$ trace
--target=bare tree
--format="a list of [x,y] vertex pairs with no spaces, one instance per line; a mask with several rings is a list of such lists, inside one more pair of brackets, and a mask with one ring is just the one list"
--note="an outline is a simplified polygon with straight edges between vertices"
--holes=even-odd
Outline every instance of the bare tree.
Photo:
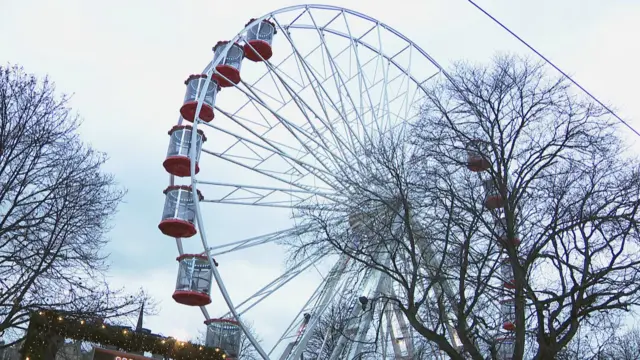
[[[626,157],[612,120],[602,108],[576,94],[565,79],[549,76],[543,66],[518,57],[497,57],[490,67],[458,63],[446,77],[427,87],[418,123],[376,135],[364,148],[356,150],[362,166],[345,166],[335,182],[341,184],[339,201],[300,212],[300,221],[321,229],[304,240],[297,254],[328,245],[352,259],[359,267],[378,270],[390,279],[393,291],[381,292],[380,298],[395,304],[421,338],[452,359],[514,358],[553,359],[575,338],[581,325],[604,316],[614,319],[638,303],[640,252],[638,252],[640,191],[639,162]],[[500,337],[515,339],[514,354],[500,354]],[[480,168],[467,162],[467,149],[481,161]],[[358,216],[357,226],[345,222],[348,216]],[[512,307],[499,305],[506,298],[514,301]],[[507,333],[501,329],[507,319],[511,327]]]
[[79,121],[68,106],[68,97],[56,95],[54,84],[47,79],[41,81],[15,67],[0,67],[0,332],[18,330],[9,345],[21,339],[20,331],[25,329],[31,312],[40,309],[55,309],[77,315],[105,318],[135,314],[144,295],[140,293],[134,296],[110,288],[103,275],[107,268],[103,248],[107,241],[105,235],[109,228],[109,222],[125,192],[116,187],[112,176],[101,171],[106,157],[83,144],[77,134]]
[[604,314],[604,316],[596,316],[581,323],[580,329],[572,340],[556,355],[556,359],[561,360],[611,360],[619,358],[608,356],[620,337],[620,319],[610,318]]
[[[358,360],[372,359],[378,360],[387,358],[382,354],[383,349],[379,347],[375,332],[369,334],[363,339],[357,339],[357,325],[365,318],[367,313],[380,311],[381,307],[376,305],[372,300],[361,297],[354,291],[349,291],[344,294],[323,313],[317,324],[312,330],[310,339],[305,348],[304,358],[324,360],[330,359],[332,353],[338,349],[340,338],[344,337],[346,346],[342,347],[339,358],[346,358],[350,346],[359,341],[361,342],[361,349]],[[373,323],[372,328],[377,328],[381,324]]]
[[349,303],[341,301],[330,306],[328,310],[324,313],[318,321],[318,325],[312,329],[311,337],[305,349],[305,358],[316,359],[328,359],[335,348],[340,337],[344,332],[345,327],[349,320],[350,314]]
[[625,360],[634,360],[640,358],[640,328],[635,327],[620,335],[615,337],[604,346],[602,352],[606,359]]
[[[240,350],[240,360],[261,360],[262,358],[253,345],[245,335],[242,335]],[[261,341],[260,337],[256,333],[252,326],[250,326],[250,330],[252,334],[257,341]]]

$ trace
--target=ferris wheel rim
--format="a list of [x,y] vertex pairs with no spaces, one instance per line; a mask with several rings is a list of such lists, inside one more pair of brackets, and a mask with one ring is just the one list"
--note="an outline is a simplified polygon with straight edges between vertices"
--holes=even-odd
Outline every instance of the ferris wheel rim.
[[[203,72],[208,75],[204,86],[207,87],[216,66],[220,64],[231,47],[241,39],[243,35],[251,25],[277,15],[293,11],[314,9],[341,12],[355,16],[368,21],[387,30],[410,45],[442,72],[445,70],[428,53],[407,37],[390,26],[362,13],[346,8],[329,5],[316,4],[296,5],[282,8],[263,15],[248,24],[224,45],[225,49],[209,63]],[[204,226],[201,205],[197,187],[199,182],[196,173],[196,161],[197,155],[193,148],[189,151],[190,165],[190,175],[193,200],[195,207],[196,225],[199,231],[199,235],[202,241],[203,249],[206,253],[215,280],[229,309],[247,337],[264,359],[269,359],[256,340],[252,336],[241,319],[228,293],[211,254],[207,250],[209,246]],[[197,126],[199,125],[198,115],[201,111],[204,98],[204,93],[199,97],[192,129],[192,143],[195,143],[198,132]],[[175,238],[180,256],[184,253],[182,246],[182,239]],[[205,306],[200,306],[206,320],[212,320]],[[412,79],[415,84],[424,91],[424,84]],[[399,68],[406,75],[411,76],[410,71]],[[178,125],[182,125],[183,118],[179,116]],[[170,178],[170,186],[174,183],[173,174]],[[380,55],[382,51],[375,51]]]
[[[278,25],[279,30],[287,30],[303,15],[309,10],[313,9],[324,10],[328,10],[356,16],[367,21],[373,25],[366,33],[358,38],[354,37],[351,33],[347,34],[338,34],[325,27],[314,26],[314,28],[320,31],[327,31],[333,35],[337,35],[352,40],[356,45],[364,45],[369,50],[380,56],[386,60],[405,76],[423,93],[426,92],[425,83],[440,74],[444,74],[445,77],[449,78],[442,66],[437,62],[423,49],[416,43],[412,41],[406,36],[392,27],[372,17],[351,9],[331,5],[313,4],[306,5],[296,5],[282,8],[268,13],[258,18],[253,19],[240,31],[231,40],[225,41],[224,50],[209,63],[203,72],[207,75],[207,79],[214,73],[218,75],[216,68],[224,58],[227,51],[235,44],[241,43],[243,34],[245,34],[249,28],[262,21],[269,21],[269,18],[273,19],[275,15],[297,11],[304,10],[296,16],[294,20],[284,26]],[[412,76],[412,71],[408,68],[403,67],[397,64],[393,58],[399,54],[398,52],[393,56],[384,52],[382,48],[378,49],[361,40],[362,37],[377,27],[387,30],[396,38],[405,42],[406,47],[401,52],[409,48],[418,52],[415,56],[420,56],[434,66],[437,72],[432,72],[429,76],[424,78],[420,81]],[[217,131],[221,131],[232,137],[236,135],[226,131],[204,120],[201,124],[212,128]],[[269,69],[261,78],[279,68],[282,63],[269,65]],[[274,111],[269,106],[262,104],[258,100],[257,104],[275,115],[278,110]],[[232,84],[231,89],[235,88],[243,92],[246,97],[253,97],[244,90],[240,89],[239,84]],[[234,186],[239,185],[243,188],[252,187],[244,185],[227,183],[223,184],[218,183],[219,186]],[[327,182],[327,178],[323,178],[314,174],[326,184],[336,187]],[[221,112],[229,118],[229,114],[224,114],[224,111],[216,105],[215,110]],[[252,88],[255,84],[248,84],[243,81],[243,85],[248,88]],[[255,136],[260,138],[264,141],[261,134],[251,133]],[[321,194],[325,199],[329,199],[330,194]],[[283,120],[276,115],[277,122],[283,123]],[[291,38],[287,38],[293,48],[295,48]],[[310,28],[299,28],[293,25],[292,29],[312,29]],[[296,184],[297,187],[304,190],[309,190]],[[211,153],[210,154],[220,157],[220,153],[217,154]],[[293,182],[284,181],[290,186]],[[206,182],[207,185],[215,185],[211,182]],[[253,143],[252,145],[263,147],[258,144]],[[270,204],[268,206],[279,207],[276,205]],[[247,138],[242,138],[243,141],[248,141]],[[393,81],[399,77],[394,78],[388,81]],[[336,19],[337,15],[330,22]],[[228,158],[223,160],[231,161]],[[237,165],[244,165],[238,162]],[[256,203],[251,205],[261,205]],[[283,155],[281,152],[277,155]],[[285,205],[280,207],[289,207]],[[344,161],[341,165],[345,165]]]
[[[267,19],[276,15],[302,9],[306,10],[311,9],[339,11],[352,15],[376,24],[389,31],[399,38],[407,42],[423,56],[429,60],[439,71],[449,77],[444,67],[438,62],[425,50],[405,35],[393,27],[370,16],[355,10],[349,8],[324,4],[314,3],[312,4],[304,4],[288,6],[272,11],[254,19],[248,23],[232,38],[228,42],[224,47],[223,53],[226,53],[242,36],[251,25]],[[209,75],[214,71],[215,66],[219,65],[223,58],[223,55],[213,59],[204,69],[202,73]],[[415,82],[419,87],[425,90],[423,83]],[[178,125],[182,124],[179,120]]]

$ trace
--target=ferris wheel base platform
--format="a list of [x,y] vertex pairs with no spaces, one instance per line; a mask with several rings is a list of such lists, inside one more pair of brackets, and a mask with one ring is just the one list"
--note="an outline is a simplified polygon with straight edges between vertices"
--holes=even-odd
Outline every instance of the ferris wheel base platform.
[[209,295],[198,292],[190,291],[175,291],[172,296],[172,297],[176,302],[184,305],[193,306],[204,306],[210,304],[212,301]]
[[176,238],[188,238],[194,236],[197,232],[194,224],[190,222],[185,220],[175,219],[166,219],[161,221],[158,227],[162,233],[168,236]]
[[[214,74],[214,77],[218,83],[220,87],[230,87],[238,84],[241,80],[240,74],[239,70],[234,67],[227,65],[216,65],[216,71],[220,74]],[[224,76],[225,78],[221,77]]]
[[[197,101],[191,101],[184,103],[180,109],[180,113],[182,117],[186,120],[190,122],[194,122],[197,105]],[[214,119],[214,112],[212,107],[206,104],[203,104],[200,112],[199,117],[202,121],[208,122]]]
[[268,60],[272,57],[273,53],[271,46],[269,43],[263,40],[249,40],[244,46],[244,50],[245,58],[255,62],[259,62]]
[[[163,166],[168,173],[180,177],[186,177],[191,175],[191,171],[190,169],[191,163],[189,158],[185,156],[168,156],[163,163]],[[195,168],[195,174],[198,174],[200,169],[198,164],[196,161]]]

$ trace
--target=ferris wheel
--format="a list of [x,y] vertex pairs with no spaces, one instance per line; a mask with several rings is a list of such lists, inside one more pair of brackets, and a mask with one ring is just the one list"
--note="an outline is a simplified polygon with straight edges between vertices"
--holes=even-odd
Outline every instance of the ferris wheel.
[[[210,219],[220,214],[209,209],[211,203],[289,209],[294,212],[343,201],[350,192],[339,179],[360,177],[368,165],[367,152],[372,142],[383,134],[406,126],[418,117],[418,104],[428,81],[443,75],[443,68],[417,45],[394,29],[368,16],[342,8],[320,5],[300,5],[281,9],[249,21],[237,35],[217,43],[213,48],[213,59],[202,72],[187,77],[185,95],[177,125],[169,131],[170,141],[164,167],[170,176],[160,228],[163,234],[176,238],[179,268],[174,298],[180,304],[200,307],[207,323],[207,345],[219,347],[232,359],[240,356],[240,340],[244,333],[264,359],[300,359],[319,318],[340,295],[351,289],[361,291],[350,311],[362,319],[346,327],[355,339],[363,339],[371,330],[372,316],[362,315],[367,299],[393,289],[386,278],[374,272],[360,278],[345,271],[350,260],[336,255],[331,269],[270,351],[263,349],[246,328],[241,315],[284,285],[330,255],[329,251],[313,253],[289,266],[287,270],[247,299],[232,299],[217,268],[217,261],[227,253],[299,237],[313,230],[298,224],[222,244],[210,242],[205,226]],[[390,308],[386,318],[390,330],[381,338],[390,344],[384,358],[413,359],[412,335],[403,317]],[[358,341],[348,341],[343,335],[333,350],[330,359],[351,359],[362,350]],[[356,229],[365,220],[363,214],[337,213],[332,220]],[[227,303],[229,311],[208,311],[214,282]],[[199,235],[202,245],[201,250],[191,254],[184,252],[184,242],[196,243]],[[228,175],[235,170],[244,171],[243,183]],[[447,283],[438,287],[447,296],[453,296]],[[456,336],[452,326],[449,334],[454,344]],[[432,358],[440,358],[435,349]]]

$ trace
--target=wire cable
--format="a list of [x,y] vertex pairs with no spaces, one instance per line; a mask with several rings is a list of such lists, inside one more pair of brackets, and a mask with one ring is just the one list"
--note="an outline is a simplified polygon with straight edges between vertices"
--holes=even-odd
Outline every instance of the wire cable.
[[589,96],[589,97],[600,105],[619,121],[637,135],[640,136],[640,132],[635,129],[627,122],[620,117],[615,112],[602,102],[586,89],[547,58],[527,42],[501,22],[477,4],[472,0],[466,0],[505,30],[517,39],[524,45],[540,57],[576,86]]

